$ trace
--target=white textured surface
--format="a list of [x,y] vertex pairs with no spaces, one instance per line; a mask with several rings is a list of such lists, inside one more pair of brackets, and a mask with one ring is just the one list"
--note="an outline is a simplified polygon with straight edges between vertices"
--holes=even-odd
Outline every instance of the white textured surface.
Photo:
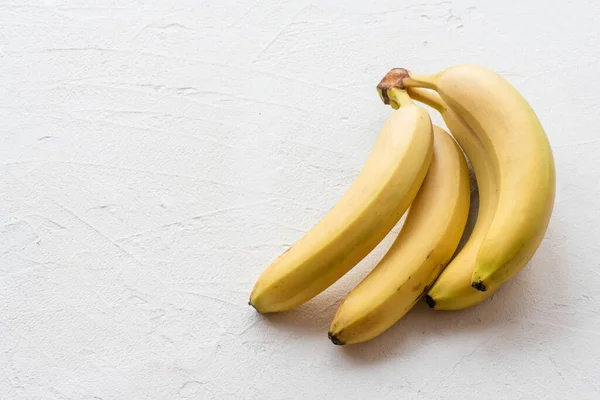
[[[232,1],[0,0],[0,399],[8,399],[336,399],[482,399],[600,399],[600,149],[598,107],[600,52],[599,2],[474,2],[336,1]],[[325,338],[329,323],[345,293],[376,263],[393,235],[356,269],[318,298],[293,312],[264,318],[245,305],[252,285],[262,269],[313,225],[330,208],[352,182],[390,110],[381,104],[373,87],[390,67],[401,66],[427,73],[461,62],[481,63],[503,74],[523,92],[543,121],[555,150],[558,178],[556,208],[545,242],[527,269],[486,304],[464,312],[436,313],[421,305],[386,334],[366,345],[343,348],[334,346]]]

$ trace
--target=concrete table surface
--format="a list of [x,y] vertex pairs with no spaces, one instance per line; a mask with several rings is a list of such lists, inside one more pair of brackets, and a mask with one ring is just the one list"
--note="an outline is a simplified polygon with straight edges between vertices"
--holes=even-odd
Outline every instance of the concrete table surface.
[[[57,400],[216,399],[600,399],[600,142],[599,133],[600,4],[596,1],[549,2],[399,1],[280,1],[0,0],[0,398]],[[546,238],[530,265],[488,302],[463,312],[434,312],[421,303],[389,331],[367,345],[333,347],[325,333],[342,298],[372,268],[396,235],[398,228],[354,270],[313,301],[289,313],[262,318],[246,304],[250,290],[263,268],[315,224],[347,189],[359,171],[390,109],[381,104],[374,87],[389,68],[400,66],[428,74],[462,62],[482,64],[506,76],[532,104],[550,137],[558,167],[556,207]]]

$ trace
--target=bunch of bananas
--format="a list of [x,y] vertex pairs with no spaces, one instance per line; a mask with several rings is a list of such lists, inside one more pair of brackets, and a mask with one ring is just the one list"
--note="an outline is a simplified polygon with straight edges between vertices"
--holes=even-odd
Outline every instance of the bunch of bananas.
[[[421,297],[434,309],[457,310],[478,304],[491,295],[525,266],[540,245],[550,220],[555,195],[555,166],[549,141],[535,113],[519,92],[499,75],[483,67],[471,65],[458,65],[432,75],[418,75],[401,68],[392,69],[377,87],[382,100],[396,110],[386,121],[366,162],[356,180],[336,205],[303,237],[269,266],[258,279],[250,297],[250,304],[262,313],[285,311],[303,304],[327,288],[352,268],[381,242],[408,209],[408,214],[399,234],[389,250],[368,276],[350,292],[339,308],[329,329],[329,340],[338,345],[363,342],[379,335],[403,317]],[[465,154],[470,162],[477,181],[480,204],[474,229],[463,247],[455,254],[465,228],[470,204],[470,179]],[[413,100],[429,105],[440,113],[452,135],[432,123],[427,111],[415,104]]]

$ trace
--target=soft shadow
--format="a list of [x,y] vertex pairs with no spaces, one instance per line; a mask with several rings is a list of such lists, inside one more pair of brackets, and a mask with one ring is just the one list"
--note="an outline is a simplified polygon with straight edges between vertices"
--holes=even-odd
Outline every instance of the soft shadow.
[[485,309],[490,300],[466,310],[450,311],[436,311],[431,309],[421,300],[412,310],[391,328],[373,340],[359,344],[343,346],[342,350],[344,358],[357,365],[370,365],[390,358],[405,357],[410,357],[414,351],[420,351],[424,343],[435,342],[450,334],[457,334],[463,331],[490,331],[496,329],[500,321],[489,323],[483,320],[479,315],[485,313]]
[[[550,226],[545,239],[534,257],[521,273],[507,283],[490,298],[478,305],[465,310],[453,311],[432,311],[422,300],[405,316],[391,328],[373,340],[360,344],[339,346],[332,354],[338,354],[345,360],[359,366],[381,362],[392,357],[407,357],[415,351],[423,352],[422,347],[447,342],[446,337],[460,335],[471,341],[474,336],[486,337],[499,331],[505,332],[518,328],[518,322],[527,320],[539,309],[552,309],[556,296],[569,295],[561,292],[569,285],[557,284],[568,280],[568,269],[560,267],[566,265],[567,257],[564,234],[554,230],[562,224],[555,220]],[[292,311],[263,315],[261,319],[277,329],[287,332],[297,332],[303,335],[327,340],[328,328],[339,306],[348,292],[358,284],[383,255],[394,239],[398,229],[394,230],[371,255],[326,291],[304,305]],[[472,209],[467,228],[461,244],[469,237],[476,219],[476,210]],[[519,351],[516,347],[510,346],[511,341],[506,341],[506,352]],[[472,206],[478,207],[477,190],[472,195]],[[515,332],[516,337],[522,333]]]
[[462,249],[470,237],[474,229],[477,219],[479,208],[479,198],[478,185],[473,171],[471,167],[469,167],[470,181],[470,186],[471,190],[470,195],[470,202],[469,213],[465,228],[463,234],[455,251],[451,259],[453,259]]
[[321,336],[324,340],[328,340],[327,335],[328,328],[339,306],[344,297],[334,297],[334,294],[325,292],[303,305],[295,309],[286,312],[265,314],[261,316],[264,321],[275,328],[282,331],[289,332],[295,332],[311,336]]
[[[437,311],[430,309],[422,300],[404,317],[391,328],[373,340],[359,344],[342,346],[340,351],[343,358],[357,365],[370,365],[394,357],[408,357],[425,343],[439,342],[450,335],[469,335],[480,332],[483,337],[499,330],[508,330],[518,322],[528,320],[537,307],[550,307],[554,298],[537,298],[538,293],[554,293],[560,296],[560,290],[565,287],[556,283],[566,280],[567,269],[561,268],[568,255],[560,251],[566,249],[560,245],[561,238],[553,232],[551,226],[544,241],[533,259],[520,274],[505,284],[493,296],[482,303],[468,309],[455,311]],[[507,341],[506,352],[519,351]]]
[[425,303],[421,301],[415,305],[412,310],[393,326],[381,335],[367,342],[357,344],[340,346],[340,350],[344,358],[357,365],[370,365],[384,360],[391,357],[397,357],[400,355],[409,356],[413,347],[410,345],[426,334],[428,328],[427,321],[432,319],[435,315],[435,311],[431,310]]

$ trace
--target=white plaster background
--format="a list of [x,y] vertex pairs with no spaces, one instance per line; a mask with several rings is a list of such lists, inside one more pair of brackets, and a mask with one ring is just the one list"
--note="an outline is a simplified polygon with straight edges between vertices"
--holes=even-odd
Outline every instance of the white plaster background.
[[[600,4],[596,1],[435,1],[270,1],[0,0],[0,399],[88,400],[183,399],[600,399],[600,140],[599,136]],[[459,62],[481,63],[503,74],[524,93],[540,116],[554,148],[558,175],[555,212],[545,241],[528,268],[487,303],[464,312],[434,312],[421,304],[391,330],[365,346],[335,347],[327,339],[326,330],[339,302],[381,256],[393,233],[372,255],[328,291],[296,311],[264,319],[245,304],[254,281],[265,266],[303,234],[336,202],[357,174],[390,110],[381,104],[374,87],[389,68],[401,65],[427,74]]]

